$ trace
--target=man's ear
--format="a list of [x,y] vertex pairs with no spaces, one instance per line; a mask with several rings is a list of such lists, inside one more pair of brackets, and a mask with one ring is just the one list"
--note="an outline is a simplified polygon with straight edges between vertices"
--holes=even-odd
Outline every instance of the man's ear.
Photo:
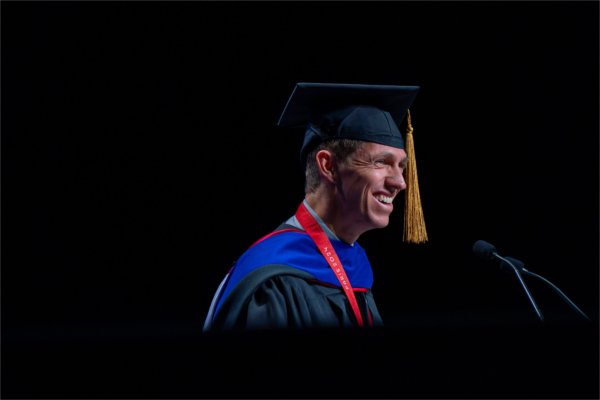
[[336,176],[334,166],[334,156],[330,151],[326,150],[320,150],[316,155],[316,159],[320,175],[331,183],[335,183],[335,178]]

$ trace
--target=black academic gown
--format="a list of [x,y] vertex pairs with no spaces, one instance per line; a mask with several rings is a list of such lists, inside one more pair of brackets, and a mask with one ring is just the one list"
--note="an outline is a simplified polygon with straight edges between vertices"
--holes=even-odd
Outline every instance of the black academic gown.
[[[356,327],[357,323],[349,301],[341,288],[331,287],[314,282],[314,278],[307,273],[282,265],[267,265],[250,274],[239,283],[224,302],[214,319],[211,329],[220,330],[240,329],[315,328]],[[364,292],[355,292],[355,296],[360,309],[365,326],[382,326],[382,320],[378,311],[371,290]]]
[[[270,264],[259,268],[244,277],[231,291],[212,320],[210,330],[300,329],[305,328],[350,328],[358,325],[350,303],[342,288],[320,282],[307,272],[284,265]],[[383,325],[372,292],[369,290],[355,291],[355,295],[365,327],[378,327]],[[279,229],[287,227],[283,224]]]

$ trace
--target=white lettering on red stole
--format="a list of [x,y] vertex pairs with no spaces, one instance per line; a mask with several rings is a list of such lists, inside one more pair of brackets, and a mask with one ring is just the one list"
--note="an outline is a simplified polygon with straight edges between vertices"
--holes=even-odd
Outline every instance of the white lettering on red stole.
[[339,266],[338,262],[337,261],[327,246],[324,246],[324,252],[327,258],[331,263],[331,266],[334,271],[338,277],[339,280],[342,285],[345,289],[349,289],[348,283],[344,275],[342,270]]

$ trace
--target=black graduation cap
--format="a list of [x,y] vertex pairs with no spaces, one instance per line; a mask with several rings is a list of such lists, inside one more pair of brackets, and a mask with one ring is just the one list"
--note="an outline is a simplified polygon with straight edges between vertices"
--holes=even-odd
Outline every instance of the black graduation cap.
[[356,84],[308,83],[303,82],[296,85],[277,124],[282,127],[295,127],[302,126],[306,128],[304,142],[301,151],[301,156],[303,163],[308,153],[323,141],[335,138],[348,138],[378,143],[404,149],[404,141],[399,129],[409,107],[414,100],[419,90],[419,86],[374,85]]
[[414,140],[412,136],[413,129],[411,124],[409,108],[413,102],[420,88],[415,86],[318,83],[303,83],[297,83],[278,121],[279,127],[298,127],[303,125],[306,129],[301,154],[303,164],[309,152],[321,142],[332,139],[345,138],[377,143],[404,149],[405,141],[398,127],[402,124],[404,117],[408,114],[406,142],[406,151],[408,155],[408,164],[405,172],[407,184],[404,220],[404,240],[411,243],[422,243],[428,241],[421,204],[414,153]]

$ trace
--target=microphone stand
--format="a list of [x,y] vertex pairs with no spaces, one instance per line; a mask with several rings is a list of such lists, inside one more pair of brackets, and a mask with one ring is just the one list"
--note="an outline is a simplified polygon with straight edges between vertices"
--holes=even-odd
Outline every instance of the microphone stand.
[[[517,277],[519,281],[526,293],[528,298],[532,305],[539,320],[543,322],[544,318],[541,312],[534,299],[522,278],[518,268],[510,261],[494,252],[493,255],[494,256],[505,262],[510,266],[511,266]],[[526,270],[523,267],[522,270]]]
[[563,300],[582,317],[590,322],[590,319],[580,308],[576,306],[574,302],[565,295],[560,289],[545,278],[539,275],[522,268],[522,272],[526,273],[526,274],[537,278],[548,284],[548,285],[558,293]]

